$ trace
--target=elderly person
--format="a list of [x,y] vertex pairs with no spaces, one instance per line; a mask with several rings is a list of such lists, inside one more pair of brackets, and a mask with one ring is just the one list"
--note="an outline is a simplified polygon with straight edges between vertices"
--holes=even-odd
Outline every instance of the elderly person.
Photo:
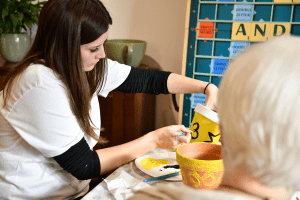
[[284,36],[262,43],[253,45],[231,63],[224,76],[221,83],[218,98],[218,109],[222,138],[222,154],[225,170],[222,184],[215,190],[195,190],[187,186],[177,187],[165,184],[158,187],[136,192],[132,200],[139,199],[194,199],[220,199],[255,199],[289,200],[300,180],[300,161],[299,157],[300,147],[300,44],[300,38],[289,36]]

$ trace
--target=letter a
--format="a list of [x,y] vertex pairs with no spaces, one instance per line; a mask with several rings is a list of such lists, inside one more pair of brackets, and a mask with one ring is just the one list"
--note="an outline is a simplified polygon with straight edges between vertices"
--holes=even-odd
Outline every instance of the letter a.
[[[245,24],[240,24],[240,25],[236,33],[237,36],[239,32],[241,32],[242,32],[245,37],[246,35],[246,31],[244,25]],[[243,30],[240,31],[240,28]]]

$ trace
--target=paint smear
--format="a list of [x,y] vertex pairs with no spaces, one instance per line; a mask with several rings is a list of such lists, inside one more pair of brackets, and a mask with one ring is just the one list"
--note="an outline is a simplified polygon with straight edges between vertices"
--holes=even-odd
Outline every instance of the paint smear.
[[180,169],[180,166],[178,165],[170,165],[162,167],[165,169],[169,168]]
[[152,168],[160,166],[166,164],[170,163],[170,161],[168,160],[162,160],[158,159],[158,160],[152,158],[152,157],[148,157],[140,161],[141,166],[146,169],[149,170],[153,169]]

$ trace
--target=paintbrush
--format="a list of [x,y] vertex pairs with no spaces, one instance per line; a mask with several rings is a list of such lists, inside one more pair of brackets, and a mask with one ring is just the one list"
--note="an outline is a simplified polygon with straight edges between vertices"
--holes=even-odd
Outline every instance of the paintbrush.
[[181,134],[174,137],[179,137],[187,134],[188,133],[183,133]]
[[[177,131],[183,134],[181,134],[174,137],[179,137],[187,134],[188,133],[184,133],[181,131]],[[189,132],[192,133],[192,131]]]
[[175,172],[175,173],[168,174],[152,178],[148,179],[145,179],[144,182],[148,182],[158,180],[164,179],[177,176],[179,175],[179,172]]

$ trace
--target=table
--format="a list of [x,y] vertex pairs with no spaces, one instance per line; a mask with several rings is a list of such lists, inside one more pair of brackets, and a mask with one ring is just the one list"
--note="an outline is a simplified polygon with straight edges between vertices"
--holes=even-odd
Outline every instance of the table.
[[[90,199],[97,200],[105,199],[108,200],[116,200],[116,198],[112,195],[108,189],[107,184],[104,180],[102,182],[87,194],[85,196],[82,200],[92,200]],[[152,178],[152,177],[146,174],[137,168],[134,161],[131,162],[120,167],[119,169],[123,170],[129,174],[133,177],[142,181],[145,179]],[[147,184],[151,186],[155,186],[158,184],[162,183],[166,184],[171,183],[179,186],[183,185],[183,181],[172,181],[158,180],[156,181],[148,182]],[[159,149],[155,149],[155,150],[149,152],[144,155],[158,154],[161,153],[166,150]],[[300,199],[300,191],[296,191],[292,196],[291,200],[296,200],[296,198]],[[113,173],[107,177],[108,178],[113,175]],[[300,184],[299,186],[298,190],[299,188],[300,190]]]
[[[102,182],[87,194],[85,196],[82,200],[88,200],[93,199],[98,200],[102,199],[111,200],[116,200],[116,199],[110,192],[105,181],[102,181]],[[123,170],[129,174],[133,177],[142,181],[145,179],[152,178],[152,177],[146,174],[139,169],[137,167],[134,162],[135,161],[133,161],[129,163],[124,165],[119,168]],[[160,183],[171,183],[177,185],[183,185],[183,181],[174,181],[156,180],[158,181],[153,181],[146,183],[152,186],[154,186]],[[167,150],[160,149],[156,149],[154,150],[149,152],[144,155],[150,155],[154,153],[161,153]],[[108,178],[113,175],[113,173],[107,177]]]

